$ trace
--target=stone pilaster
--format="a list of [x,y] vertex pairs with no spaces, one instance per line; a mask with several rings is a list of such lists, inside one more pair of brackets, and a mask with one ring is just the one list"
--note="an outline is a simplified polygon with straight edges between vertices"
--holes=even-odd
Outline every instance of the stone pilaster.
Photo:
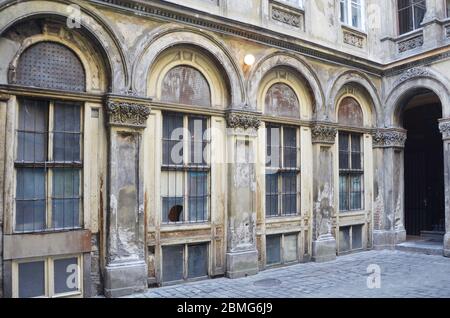
[[450,257],[450,118],[445,118],[447,119],[440,120],[439,127],[441,132],[443,136],[444,164],[445,192],[445,223],[446,233],[444,237],[444,256]]
[[109,173],[108,194],[109,198],[106,229],[106,243],[105,293],[106,297],[116,297],[142,291],[147,288],[147,265],[145,261],[144,213],[143,190],[143,166],[142,133],[146,126],[146,122],[151,110],[147,104],[133,101],[124,101],[118,97],[108,99],[107,106],[109,133]]
[[312,259],[316,262],[324,262],[336,259],[336,239],[332,232],[333,222],[333,218],[335,214],[334,203],[334,184],[333,175],[334,159],[333,146],[335,142],[337,133],[337,129],[329,124],[323,123],[318,123],[312,127],[313,159],[313,197],[314,201],[313,220],[313,228]]
[[393,248],[397,244],[406,240],[406,232],[404,226],[404,169],[403,152],[407,136],[405,129],[395,128],[388,129],[378,129],[373,134],[374,174],[374,227],[373,240],[374,248],[378,249]]
[[443,25],[440,21],[446,18],[445,1],[439,0],[426,0],[426,13],[422,22],[424,38],[424,48],[428,48],[435,47],[441,44],[444,30]]
[[256,143],[257,131],[260,125],[259,113],[237,111],[227,113],[228,189],[228,239],[226,259],[226,275],[230,278],[237,278],[258,273],[258,254],[256,246],[256,167],[255,160],[256,156]]

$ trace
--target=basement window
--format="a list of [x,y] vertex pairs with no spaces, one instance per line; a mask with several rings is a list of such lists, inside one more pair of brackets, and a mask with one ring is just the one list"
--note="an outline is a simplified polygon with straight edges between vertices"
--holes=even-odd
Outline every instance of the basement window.
[[363,225],[355,225],[351,226],[340,227],[339,232],[339,252],[343,253],[352,251],[362,249],[363,247],[362,239]]
[[162,281],[165,283],[173,283],[188,280],[208,277],[208,243],[203,243],[199,244],[188,244],[165,246],[162,247]]
[[271,266],[284,264],[296,262],[298,261],[298,234],[297,233],[293,234],[266,235],[266,265]]

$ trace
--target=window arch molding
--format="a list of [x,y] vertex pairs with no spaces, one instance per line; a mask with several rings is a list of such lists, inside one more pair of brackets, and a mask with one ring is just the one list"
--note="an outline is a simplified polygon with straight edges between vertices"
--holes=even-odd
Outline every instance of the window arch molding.
[[17,52],[10,63],[8,77],[8,83],[16,83],[17,68],[21,57],[26,50],[40,43],[46,42],[55,43],[63,46],[72,51],[81,63],[84,71],[85,79],[85,92],[96,91],[106,91],[108,84],[108,77],[106,73],[106,69],[102,67],[102,63],[99,61],[99,57],[87,54],[86,52],[92,52],[93,48],[86,44],[84,40],[74,42],[66,40],[58,36],[47,34],[40,34],[27,38],[26,40]]
[[[157,101],[162,101],[162,94],[165,76],[176,67],[184,66],[192,68],[198,71],[205,79],[209,87],[211,103],[210,101],[210,107],[213,108],[225,109],[228,105],[230,99],[228,95],[228,89],[224,79],[221,74],[218,68],[210,58],[198,50],[190,48],[180,47],[176,47],[163,52],[158,58],[152,67],[148,79],[147,85],[150,97]],[[197,105],[189,105],[194,107]]]
[[267,73],[262,80],[261,83],[257,101],[258,109],[260,111],[265,115],[270,116],[276,116],[276,115],[266,113],[266,98],[267,94],[272,87],[277,84],[283,84],[288,86],[295,94],[298,101],[299,110],[297,116],[281,116],[284,118],[290,118],[299,120],[311,120],[313,112],[312,107],[313,102],[308,91],[308,86],[304,83],[302,81],[296,73],[288,68],[277,68]]

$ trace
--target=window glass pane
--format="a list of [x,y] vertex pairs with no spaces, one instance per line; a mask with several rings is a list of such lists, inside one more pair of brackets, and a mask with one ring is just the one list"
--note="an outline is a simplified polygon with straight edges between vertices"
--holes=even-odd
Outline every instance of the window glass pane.
[[349,204],[348,200],[349,195],[348,182],[348,176],[346,175],[340,175],[339,180],[339,209],[342,211],[348,211],[349,209]]
[[163,209],[162,218],[163,223],[180,222],[182,222],[184,218],[183,215],[183,207],[184,203],[183,201],[183,197],[163,197],[162,200]]
[[297,214],[297,173],[282,173],[282,184],[283,188],[282,192],[283,208],[282,214],[287,215],[293,215]]
[[163,282],[177,281],[183,279],[183,263],[184,245],[177,245],[175,246],[166,246],[162,247],[162,256]]
[[339,251],[342,252],[349,251],[350,249],[350,227],[341,227],[339,230]]
[[352,23],[351,25],[356,28],[360,28],[362,27],[361,22],[361,5],[360,5],[358,0],[353,0],[352,3],[351,7],[352,19]]
[[190,144],[189,149],[190,149],[189,162],[190,164],[199,165],[206,165],[206,161],[205,150],[207,146],[207,139],[205,134],[207,127],[207,119],[200,117],[189,117],[188,123],[190,140],[189,141]]
[[347,18],[347,8],[348,0],[341,0],[340,3],[340,12],[341,22],[346,23],[347,23],[348,19]]
[[268,125],[266,129],[266,165],[269,167],[281,167],[280,149],[281,143],[281,138],[280,127]]
[[81,144],[81,125],[80,121],[81,115],[81,108],[79,104],[60,102],[56,102],[54,108],[54,138],[53,143],[54,161],[77,162],[81,160],[80,154]]
[[79,290],[79,276],[78,258],[74,257],[72,258],[62,259],[58,259],[54,260],[54,288],[55,294],[57,294],[69,292],[73,292]]
[[80,169],[58,169],[53,169],[53,186],[52,209],[52,217],[53,227],[57,229],[66,228],[73,228],[81,226],[80,225]]
[[45,296],[45,265],[44,261],[35,261],[37,262],[22,263],[18,264],[18,284],[19,294],[18,292],[20,298],[27,298],[32,297]]
[[284,261],[287,262],[293,262],[298,260],[298,256],[297,253],[298,249],[297,244],[297,236],[296,234],[294,235],[285,235],[284,238]]
[[196,245],[188,245],[188,278],[204,277],[208,275],[208,265],[207,244],[200,244]]
[[339,168],[342,169],[348,169],[350,168],[349,161],[349,134],[343,133],[339,133]]
[[406,33],[413,30],[414,29],[413,24],[413,8],[408,3],[408,6],[405,6],[405,3],[410,1],[399,1],[399,10],[398,14],[399,26],[399,30],[400,34]]
[[284,167],[289,168],[296,168],[297,166],[297,132],[296,128],[286,128],[285,126],[284,131],[283,141],[284,163]]
[[415,22],[414,28],[416,29],[421,27],[421,25],[420,25],[422,22],[426,12],[426,5],[425,1],[419,1],[421,2],[416,2],[416,4],[414,6],[414,24]]
[[362,177],[359,175],[355,176],[351,176],[351,187],[350,206],[351,210],[358,210],[362,209],[362,187],[361,182]]
[[48,126],[47,122],[48,114],[48,104],[42,101],[24,100],[20,100],[19,107],[19,128],[17,132],[17,161],[38,162],[44,162],[47,158],[47,132]]
[[352,249],[360,249],[363,247],[362,244],[362,230],[363,226],[361,225],[357,226],[353,226],[352,229]]
[[275,173],[266,172],[266,216],[277,216],[278,214],[278,178],[279,174]]
[[270,265],[277,264],[281,263],[281,235],[269,235],[271,236],[266,236],[266,261],[267,265]]
[[189,212],[189,221],[194,222],[204,221],[207,220],[208,186],[208,173],[204,172],[190,172],[188,174]]
[[183,115],[167,113],[163,115],[163,141],[162,145],[163,155],[163,165],[179,165],[183,164]]
[[45,170],[42,168],[19,168],[17,172],[16,199],[16,231],[28,231],[41,230],[45,228]]
[[361,147],[361,136],[359,135],[352,135],[351,142],[351,148],[352,153],[351,155],[352,169],[360,170],[362,168]]

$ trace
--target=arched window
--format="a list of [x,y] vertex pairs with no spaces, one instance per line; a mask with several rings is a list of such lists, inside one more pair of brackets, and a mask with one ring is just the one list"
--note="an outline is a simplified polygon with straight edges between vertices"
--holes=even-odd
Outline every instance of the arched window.
[[82,64],[74,52],[69,49],[65,46],[54,42],[40,42],[26,49],[20,57],[17,67],[16,76],[16,83],[21,85],[52,89],[75,91],[85,91],[85,72]]
[[343,125],[359,127],[363,127],[363,113],[361,108],[358,102],[354,98],[350,97],[345,97],[341,102],[339,106],[338,113],[338,122]]
[[266,94],[265,101],[265,113],[268,114],[277,116],[298,118],[300,116],[299,107],[299,102],[296,94],[293,89],[289,86],[283,83],[276,83],[270,87]]
[[166,102],[198,106],[203,106],[207,107],[211,106],[211,95],[208,83],[205,77],[196,69],[189,66],[182,65],[172,68],[165,76],[162,85],[162,101]]

